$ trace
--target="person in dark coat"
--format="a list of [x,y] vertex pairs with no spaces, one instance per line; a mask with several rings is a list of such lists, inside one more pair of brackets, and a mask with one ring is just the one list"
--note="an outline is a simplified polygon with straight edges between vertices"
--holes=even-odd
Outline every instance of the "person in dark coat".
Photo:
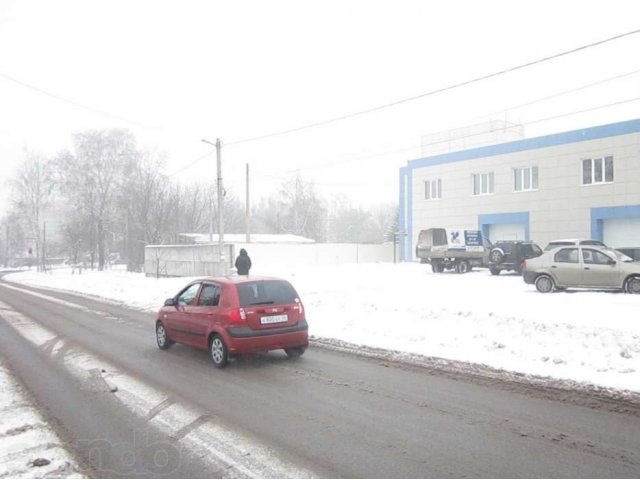
[[242,248],[239,255],[235,261],[235,266],[237,270],[237,275],[248,275],[251,267],[252,266],[250,257],[248,255],[246,249]]

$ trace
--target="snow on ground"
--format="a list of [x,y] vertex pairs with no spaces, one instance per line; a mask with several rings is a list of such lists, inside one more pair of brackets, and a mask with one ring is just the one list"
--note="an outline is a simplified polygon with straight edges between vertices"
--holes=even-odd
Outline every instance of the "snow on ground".
[[[334,266],[272,265],[253,266],[252,274],[281,276],[291,281],[305,303],[311,336],[336,339],[359,345],[475,363],[519,373],[578,381],[621,390],[640,392],[640,296],[620,293],[582,291],[539,294],[532,285],[525,285],[520,276],[505,274],[494,276],[482,269],[461,275],[453,273],[433,274],[429,266],[414,263],[397,264],[351,264]],[[5,276],[8,281],[75,291],[98,296],[149,311],[156,311],[166,298],[173,296],[190,278],[157,279],[115,270],[102,272],[84,271],[82,275],[71,275],[70,270],[56,270],[49,274],[25,272]]]
[[6,367],[0,362],[0,478],[82,478],[77,466],[68,451],[62,446],[59,438],[44,421],[36,408],[32,405],[21,387],[11,375]]

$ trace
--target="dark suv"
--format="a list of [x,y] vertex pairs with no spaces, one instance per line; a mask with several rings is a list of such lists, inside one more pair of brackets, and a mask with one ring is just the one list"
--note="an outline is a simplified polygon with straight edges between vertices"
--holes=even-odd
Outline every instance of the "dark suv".
[[543,252],[539,246],[533,242],[527,241],[497,241],[492,247],[489,253],[488,263],[488,267],[492,275],[499,275],[502,270],[513,271],[519,274],[522,274],[524,262],[527,259],[534,258],[540,256]]

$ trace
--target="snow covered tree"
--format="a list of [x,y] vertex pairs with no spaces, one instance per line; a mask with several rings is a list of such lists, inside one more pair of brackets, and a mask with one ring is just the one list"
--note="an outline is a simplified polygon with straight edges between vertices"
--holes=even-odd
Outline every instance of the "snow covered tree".
[[42,227],[41,222],[44,211],[50,203],[54,182],[53,172],[51,162],[40,154],[35,152],[25,151],[24,161],[19,165],[15,176],[11,182],[12,188],[12,199],[17,217],[23,222],[27,235],[33,240],[35,249],[34,253],[37,260],[38,269],[42,267],[44,259],[40,259],[42,248]]
[[58,171],[62,193],[73,206],[88,220],[90,227],[89,237],[92,267],[97,254],[98,270],[104,269],[107,255],[106,243],[109,239],[113,240],[114,234],[112,229],[118,189],[122,184],[127,171],[140,155],[136,143],[135,137],[127,130],[114,129],[99,131],[87,131],[73,135],[73,150],[62,152],[58,157]]

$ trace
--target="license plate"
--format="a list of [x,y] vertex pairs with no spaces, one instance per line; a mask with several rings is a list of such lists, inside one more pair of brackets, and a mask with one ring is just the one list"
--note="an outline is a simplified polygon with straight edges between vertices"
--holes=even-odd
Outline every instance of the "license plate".
[[260,319],[261,324],[270,324],[286,322],[288,321],[288,317],[285,313],[285,315],[278,315],[262,317]]

